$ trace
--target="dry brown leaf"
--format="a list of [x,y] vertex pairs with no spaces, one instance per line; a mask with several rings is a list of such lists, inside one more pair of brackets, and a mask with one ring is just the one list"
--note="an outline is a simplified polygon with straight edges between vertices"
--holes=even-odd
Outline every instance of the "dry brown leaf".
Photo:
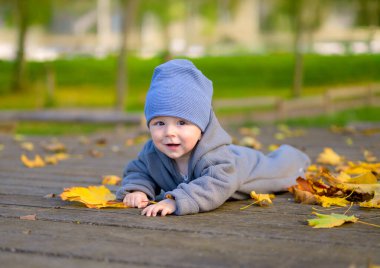
[[317,202],[316,198],[314,194],[310,192],[296,188],[291,188],[288,190],[292,193],[293,193],[295,201],[299,203],[306,204],[317,204]]
[[57,141],[53,141],[53,142],[47,144],[43,144],[42,146],[47,152],[54,153],[62,153],[67,151],[66,146],[63,144]]
[[36,216],[36,214],[34,214],[30,215],[20,216],[20,219],[23,220],[32,220],[33,221],[37,219]]

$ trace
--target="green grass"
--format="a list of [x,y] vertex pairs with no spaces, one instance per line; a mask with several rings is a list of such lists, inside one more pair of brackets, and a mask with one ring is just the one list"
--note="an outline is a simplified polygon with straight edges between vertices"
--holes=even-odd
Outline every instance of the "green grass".
[[[59,108],[111,108],[115,102],[116,64],[116,57],[101,59],[79,57],[68,59],[61,59],[49,63],[29,62],[27,68],[29,76],[29,88],[24,92],[15,93],[8,91],[11,79],[12,63],[7,61],[0,61],[0,110],[18,109],[29,110],[39,109],[44,107]],[[231,98],[239,98],[259,96],[276,96],[286,98],[291,97],[293,58],[292,54],[272,54],[270,55],[252,55],[196,58],[192,60],[203,73],[213,81],[214,89],[214,99]],[[340,86],[365,85],[369,83],[378,83],[380,79],[380,55],[356,55],[334,56],[305,55],[304,84],[302,96],[322,94],[329,88]],[[127,111],[143,111],[145,95],[150,83],[154,68],[161,63],[161,58],[143,59],[131,56],[128,60],[128,87],[125,98]],[[288,125],[315,126],[343,125],[355,121],[379,121],[380,108],[362,108],[343,112],[332,115],[305,119],[299,118],[285,121]],[[17,128],[17,133],[34,134],[52,134],[89,133],[104,127],[107,128],[112,126],[93,124],[20,123]],[[52,103],[47,103],[47,94],[46,75],[49,70],[55,74],[55,84],[54,99]],[[245,108],[239,108],[232,110],[217,111],[222,114],[244,112]]]
[[[46,76],[47,70],[51,70],[55,75],[56,84],[54,105],[58,107],[110,107],[114,105],[115,101],[116,69],[116,57],[110,57],[103,59],[83,58],[62,59],[49,63],[29,62],[27,68],[29,76],[30,86],[27,92],[20,94],[9,92],[12,62],[0,61],[0,109],[31,109],[44,107],[46,103]],[[201,71],[213,81],[214,89],[214,98],[227,98],[272,95],[287,97],[291,96],[292,80],[293,58],[292,54],[273,54],[269,55],[255,55],[215,57],[207,57],[191,59]],[[380,81],[380,55],[363,55],[331,56],[305,55],[304,86],[303,95],[321,94],[328,88],[343,85],[357,85]],[[145,59],[130,57],[128,61],[128,91],[126,95],[127,110],[133,111],[142,110],[146,92],[149,86],[153,70],[160,62],[160,58]]]

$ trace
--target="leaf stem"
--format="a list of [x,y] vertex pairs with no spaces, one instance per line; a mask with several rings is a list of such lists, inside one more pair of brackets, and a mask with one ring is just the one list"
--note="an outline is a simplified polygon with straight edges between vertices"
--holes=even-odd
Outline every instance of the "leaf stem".
[[241,208],[239,209],[242,210],[247,209],[249,207],[259,202],[260,201],[256,201],[248,205]]
[[352,203],[351,201],[350,206],[344,213],[345,216],[347,212],[352,208],[353,204],[353,201]]
[[369,223],[358,220],[357,222],[360,223],[368,225],[375,227],[376,227],[380,228],[380,225]]

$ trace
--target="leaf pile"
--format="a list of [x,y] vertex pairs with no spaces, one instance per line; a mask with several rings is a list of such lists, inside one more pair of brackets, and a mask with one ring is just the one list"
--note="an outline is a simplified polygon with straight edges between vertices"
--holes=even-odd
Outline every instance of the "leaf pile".
[[301,203],[312,204],[318,204],[324,207],[329,207],[333,205],[342,207],[347,206],[351,202],[358,203],[360,207],[380,208],[380,185],[378,182],[380,171],[380,163],[355,162],[346,162],[344,158],[335,153],[331,148],[325,148],[324,152],[320,154],[317,161],[334,167],[334,171],[330,171],[327,167],[321,166],[311,166],[306,174],[305,178],[298,177],[297,184],[288,189],[293,194],[296,201]]

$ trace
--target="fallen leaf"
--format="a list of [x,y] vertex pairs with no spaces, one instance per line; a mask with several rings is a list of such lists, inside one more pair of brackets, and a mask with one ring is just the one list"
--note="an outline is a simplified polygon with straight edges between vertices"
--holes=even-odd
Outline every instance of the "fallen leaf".
[[51,198],[55,198],[56,196],[56,194],[55,193],[51,193],[46,195],[43,197],[47,199]]
[[318,156],[317,161],[318,163],[322,164],[335,165],[333,166],[341,164],[343,161],[343,157],[342,157],[335,152],[334,153],[333,149],[326,147],[322,153]]
[[92,148],[89,152],[90,155],[95,158],[99,158],[104,156],[105,155],[101,152],[97,150],[93,149]]
[[34,144],[30,142],[22,142],[20,145],[23,150],[29,151],[33,151],[34,149]]
[[271,144],[268,146],[268,150],[271,152],[277,150],[280,146],[277,144]]
[[275,198],[275,195],[273,194],[257,194],[255,191],[251,191],[250,196],[256,201],[259,206],[264,206],[272,204],[272,200],[270,200]]
[[294,194],[293,195],[296,202],[304,204],[317,204],[317,201],[314,194],[310,192],[306,191],[296,188],[290,188],[289,191]]
[[99,146],[103,146],[107,144],[107,139],[103,137],[104,138],[99,138],[95,140],[95,144]]
[[337,214],[333,213],[329,215],[313,212],[317,217],[316,219],[307,219],[309,226],[313,226],[313,228],[330,228],[340,226],[345,223],[348,222],[357,222],[359,219],[353,215],[352,216],[348,216],[343,214]]
[[348,137],[345,139],[345,141],[348,146],[352,146],[353,145],[353,141],[352,138]]
[[380,173],[380,163],[369,163],[361,162],[355,163],[350,161],[349,163],[348,161],[348,165],[339,167],[339,170],[343,171],[348,174],[360,174],[368,172],[373,172]]
[[364,150],[363,153],[364,157],[367,162],[375,162],[377,161],[377,157],[371,152],[368,150]]
[[358,184],[376,184],[377,182],[377,177],[371,172],[366,171],[366,172],[362,174],[355,177],[352,177],[343,172],[342,172],[335,178],[341,182],[345,183]]
[[21,232],[26,235],[30,235],[31,234],[31,230],[27,229],[29,230],[25,230]]
[[115,175],[105,175],[107,176],[103,176],[102,184],[105,185],[118,185],[121,181],[122,179],[119,177]]
[[36,220],[36,214],[34,214],[30,215],[20,216],[20,219],[23,220],[32,220],[32,221]]
[[360,207],[375,208],[380,208],[380,192],[375,192],[374,197],[370,200],[358,203]]
[[239,209],[242,210],[243,210],[255,204],[259,205],[260,206],[265,206],[270,205],[272,204],[272,200],[270,200],[275,198],[275,195],[273,194],[258,194],[254,191],[251,191],[250,196],[256,201],[248,205],[241,208]]
[[73,201],[77,201],[83,203],[90,208],[103,208],[107,207],[118,208],[125,208],[125,205],[121,202],[115,200],[115,195],[110,192],[110,190],[103,185],[99,186],[77,187],[65,188],[64,191],[60,194],[61,200]]
[[245,136],[240,140],[239,145],[256,149],[257,150],[261,149],[262,145],[256,138],[249,136]]
[[21,157],[21,161],[25,166],[29,168],[44,167],[45,165],[45,163],[43,159],[37,154],[34,159],[30,159],[25,155],[23,154]]
[[69,155],[65,153],[56,153],[56,154],[44,156],[44,160],[46,164],[56,165],[59,161],[68,159],[69,157]]
[[344,198],[338,197],[333,197],[321,196],[315,195],[315,197],[318,203],[323,207],[329,207],[332,205],[333,205],[344,207],[351,203]]
[[63,144],[57,141],[52,141],[51,143],[47,144],[43,144],[42,147],[43,147],[45,151],[53,153],[62,153],[67,151],[66,146]]
[[259,127],[241,127],[243,128],[239,128],[239,132],[241,135],[248,136],[258,136],[260,134],[261,130]]

